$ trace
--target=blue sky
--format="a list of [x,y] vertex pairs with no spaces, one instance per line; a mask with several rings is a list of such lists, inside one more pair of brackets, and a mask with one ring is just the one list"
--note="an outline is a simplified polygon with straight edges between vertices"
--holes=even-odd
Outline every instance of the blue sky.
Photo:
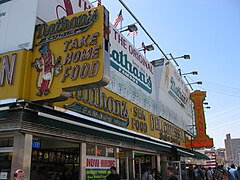
[[[231,133],[231,138],[240,138],[240,44],[240,0],[200,0],[196,1],[188,0],[150,0],[146,1],[140,0],[124,0],[124,2],[137,18],[166,54],[171,53],[176,57],[185,54],[191,54],[191,60],[178,59],[178,63],[183,73],[190,72],[197,69],[199,76],[188,75],[189,82],[203,81],[203,85],[193,85],[194,90],[202,90],[207,92],[206,100],[212,109],[206,109],[205,113],[207,126],[207,134],[214,139],[214,144],[216,148],[224,147],[224,140],[227,133]],[[110,12],[110,19],[112,23],[114,18],[118,13],[121,8],[124,19],[122,27],[135,22],[129,13],[124,8],[118,0],[102,0],[102,4],[104,4]],[[139,27],[138,35],[135,39],[136,47],[140,47],[143,40],[147,45],[153,43]],[[163,57],[159,50],[155,50],[146,54],[149,61]]]

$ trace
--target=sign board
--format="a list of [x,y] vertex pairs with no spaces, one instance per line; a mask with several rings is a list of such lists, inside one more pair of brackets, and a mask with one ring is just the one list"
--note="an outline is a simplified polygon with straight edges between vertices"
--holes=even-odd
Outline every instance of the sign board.
[[109,22],[108,11],[102,6],[68,16],[45,24],[41,24],[36,27],[33,55],[32,69],[31,74],[31,83],[32,85],[30,95],[30,99],[34,101],[49,99],[48,100],[61,98],[62,91],[67,92],[79,89],[107,85],[109,81],[109,73],[110,69],[109,60],[109,49],[108,34],[105,33]]
[[14,51],[9,53],[1,54],[0,57],[0,99],[19,98],[23,98],[24,90],[24,86],[23,86],[25,79],[25,74],[27,61],[26,59],[27,55],[27,51],[25,50],[21,50],[17,51]]
[[108,174],[110,174],[110,167],[115,166],[116,166],[116,160],[115,158],[105,157],[87,156],[86,161],[86,180],[92,179],[95,180],[101,179],[105,179]]
[[0,41],[1,39],[0,48],[0,54],[3,53],[17,50],[22,49],[32,49],[34,31],[36,18],[37,8],[37,0],[12,0],[4,3],[0,4]]
[[196,135],[192,141],[187,141],[186,144],[187,147],[197,148],[208,147],[213,147],[213,138],[210,138],[206,133],[206,124],[204,110],[203,105],[203,101],[204,101],[206,96],[206,92],[197,90],[192,93],[191,93],[190,97],[194,104],[195,125],[196,127]]
[[66,101],[62,102],[54,103],[55,106],[63,108],[96,118],[96,119],[112,124],[149,136],[184,147],[185,145],[185,136],[184,131],[180,128],[169,122],[155,115],[135,104],[127,100],[103,87],[101,88],[97,88],[80,90],[72,93],[72,98]]
[[[110,51],[111,55],[110,59],[111,65],[110,70],[111,72],[110,77],[111,81],[107,88],[112,91],[146,109],[153,113],[156,113],[157,109],[156,99],[155,82],[154,72],[153,67],[144,56],[112,25],[110,23]],[[45,22],[71,14],[83,11],[94,6],[90,1],[86,0],[50,0],[41,0],[39,2],[37,16]]]
[[161,59],[152,62],[155,67],[155,71],[157,95],[157,103],[159,104],[159,108],[157,112],[157,115],[162,117],[168,120],[185,130],[187,130],[188,126],[192,124],[192,103],[190,99],[190,92],[184,81],[177,71],[176,69],[170,61],[165,59]]
[[38,5],[37,14],[38,18],[45,22],[47,22],[70,15],[86,10],[87,10],[94,7],[90,1],[86,0],[40,0],[38,1]]
[[156,113],[157,108],[156,101],[155,77],[154,68],[152,64],[145,58],[143,54],[132,45],[114,26],[110,24],[110,32],[111,30],[110,39],[111,44],[110,49],[110,64],[111,68],[110,69],[111,73],[110,75],[111,79],[110,83],[106,88],[118,94],[128,100],[144,108],[153,113]]

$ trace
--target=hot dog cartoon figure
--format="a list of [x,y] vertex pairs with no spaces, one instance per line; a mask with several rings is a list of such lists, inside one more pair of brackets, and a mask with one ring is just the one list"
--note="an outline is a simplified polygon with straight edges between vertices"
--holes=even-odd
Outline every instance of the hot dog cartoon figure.
[[[39,49],[39,50],[41,53],[41,57],[36,59],[35,60],[33,64],[32,62],[32,66],[39,72],[37,80],[36,85],[39,91],[36,95],[38,96],[42,96],[44,94],[45,96],[49,94],[53,79],[54,75],[57,76],[61,71],[61,65],[59,64],[61,57],[60,59],[60,55],[55,61],[53,53],[50,50],[47,43],[44,43]],[[56,72],[55,73],[55,68],[58,71]]]

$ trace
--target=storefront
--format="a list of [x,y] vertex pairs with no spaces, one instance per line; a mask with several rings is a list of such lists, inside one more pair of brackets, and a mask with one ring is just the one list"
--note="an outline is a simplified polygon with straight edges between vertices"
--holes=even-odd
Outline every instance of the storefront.
[[[32,51],[22,50],[2,54],[0,64],[1,71],[0,118],[0,179],[13,179],[13,172],[19,168],[25,169],[25,179],[35,179],[40,176],[51,180],[72,179],[104,179],[110,172],[110,167],[115,166],[122,179],[132,179],[140,177],[148,167],[162,172],[162,177],[166,177],[167,162],[179,161],[181,156],[195,156],[185,148],[185,131],[173,122],[171,118],[165,119],[158,115],[156,99],[160,98],[158,93],[159,89],[155,85],[160,83],[155,82],[155,73],[153,65],[145,59],[141,53],[129,42],[125,41],[116,28],[109,24],[109,13],[102,5],[95,8],[43,24],[39,24],[36,28],[34,40],[34,46]],[[123,40],[124,44],[120,45],[117,37]],[[114,33],[108,34],[109,26]],[[170,102],[174,109],[176,102]],[[64,26],[69,22],[69,27]],[[10,101],[5,99],[14,98]]]
[[0,117],[0,141],[1,149],[0,147],[1,168],[0,172],[2,179],[10,179],[14,171],[18,168],[24,168],[26,179],[35,179],[35,177],[44,176],[50,179],[59,179],[62,177],[76,179],[103,179],[110,173],[109,168],[115,165],[122,179],[132,179],[141,175],[147,167],[156,168],[161,170],[161,162],[170,157],[175,160],[180,156],[172,153],[172,144],[138,133],[107,123],[79,114],[70,115],[50,107],[27,102],[16,102],[18,101],[1,105]]

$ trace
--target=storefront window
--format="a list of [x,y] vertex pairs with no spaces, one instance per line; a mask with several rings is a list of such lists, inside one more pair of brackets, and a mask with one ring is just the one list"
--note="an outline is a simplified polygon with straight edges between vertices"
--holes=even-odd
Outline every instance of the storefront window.
[[114,148],[110,147],[107,147],[107,157],[114,157]]
[[97,156],[102,156],[106,157],[106,147],[104,146],[99,146],[98,144],[97,149]]
[[[40,179],[79,179],[79,165],[80,153],[79,144],[52,139],[37,138],[33,140],[32,149],[32,155],[31,180]],[[42,142],[39,144],[35,142]],[[37,141],[36,139],[41,139]]]
[[0,147],[13,147],[13,138],[0,138]]
[[10,138],[0,138],[0,179],[4,179],[8,180],[10,179],[11,171],[12,154],[13,142],[13,137],[8,137]]
[[91,155],[95,156],[96,155],[95,151],[96,153],[95,145],[89,144],[87,144],[86,147],[86,153],[87,155]]

